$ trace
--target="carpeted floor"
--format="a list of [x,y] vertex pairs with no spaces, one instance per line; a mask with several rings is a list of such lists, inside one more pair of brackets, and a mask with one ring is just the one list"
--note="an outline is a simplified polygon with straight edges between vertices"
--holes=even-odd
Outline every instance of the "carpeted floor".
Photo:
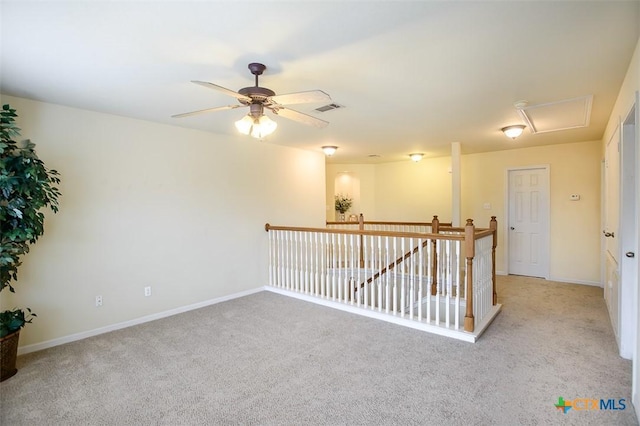
[[[19,357],[19,374],[0,384],[1,425],[377,425],[638,425],[631,402],[631,362],[619,357],[600,288],[512,276],[499,278],[499,300],[504,309],[476,344],[466,343],[383,322],[267,292],[260,293],[183,314]],[[560,396],[569,401],[578,398],[626,400],[626,410],[558,411],[554,406]]]

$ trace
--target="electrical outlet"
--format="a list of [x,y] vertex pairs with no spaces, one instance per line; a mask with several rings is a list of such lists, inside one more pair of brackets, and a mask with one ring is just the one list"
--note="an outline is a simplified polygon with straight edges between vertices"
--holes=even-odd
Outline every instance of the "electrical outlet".
[[96,307],[100,307],[104,304],[103,303],[102,295],[97,295],[95,298],[95,305]]
[[146,286],[144,289],[144,293],[145,297],[147,297],[151,296],[151,286]]

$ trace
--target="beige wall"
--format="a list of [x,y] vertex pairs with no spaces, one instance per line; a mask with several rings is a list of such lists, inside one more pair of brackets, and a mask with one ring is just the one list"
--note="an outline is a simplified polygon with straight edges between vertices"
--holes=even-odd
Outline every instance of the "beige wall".
[[[342,195],[349,195],[353,200],[353,204],[347,215],[352,214],[363,214],[365,218],[372,218],[375,211],[375,201],[376,197],[375,192],[375,165],[353,164],[346,165],[336,164],[338,165],[326,164],[326,221],[332,221],[336,220],[334,199],[334,195],[340,192],[346,192]],[[343,180],[347,182],[344,186],[351,186],[353,189],[352,194],[347,191],[342,191],[340,183],[336,186],[337,181]]]
[[[550,279],[600,285],[600,176],[601,158],[599,141],[510,150],[462,156],[462,219],[472,218],[478,227],[487,227],[491,216],[496,216],[500,226],[496,269],[501,273],[507,272],[507,242],[504,237],[506,229],[506,177],[508,168],[535,165],[550,165],[550,219],[551,241]],[[374,209],[368,217],[373,220],[429,221],[435,213],[444,222],[450,221],[452,208],[451,190],[450,157],[424,159],[419,163],[405,162],[386,163],[373,166],[373,188],[363,188],[363,192],[374,193]],[[355,165],[327,166],[327,177],[331,176],[330,169],[355,169]],[[569,201],[569,194],[581,194],[581,201]],[[483,208],[486,203],[490,203],[491,209]],[[332,193],[328,183],[327,193]]]
[[440,220],[444,222],[451,222],[451,215],[452,193],[450,168],[452,163],[449,157],[425,159],[417,163],[412,161],[388,163],[378,165],[376,169],[376,198],[375,211],[377,220],[402,221],[417,221],[430,222],[434,214],[438,215]]
[[[579,143],[563,144],[468,155],[462,156],[462,218],[474,218],[476,225],[486,227],[492,215],[498,217],[499,233],[496,268],[499,272],[507,272],[508,251],[506,235],[507,226],[506,179],[508,168],[541,165],[548,165],[550,169],[550,279],[556,280],[600,285],[600,201],[601,161],[599,140]],[[582,198],[578,201],[569,201],[569,194],[579,194]],[[484,203],[491,203],[491,210],[484,209]]]
[[640,39],[639,39],[620,91],[610,118],[604,135],[602,139],[602,155],[604,158],[604,151],[607,143],[615,131],[621,120],[624,120],[629,112],[635,100],[635,95],[636,91],[640,90]]
[[364,214],[365,219],[376,220],[430,221],[435,213],[441,220],[447,222],[451,221],[451,188],[450,157],[439,158],[425,159],[417,163],[412,162],[373,164],[327,164],[326,168],[327,184],[327,220],[334,220],[333,196],[336,192],[335,179],[346,173],[357,178],[359,186],[359,192],[354,199],[354,205],[351,211]]
[[[15,297],[3,294],[2,307],[27,306],[39,314],[37,320],[22,331],[21,346],[30,345],[257,288],[267,284],[267,234],[264,230],[264,223],[313,226],[323,226],[325,189],[324,158],[321,154],[271,144],[244,137],[230,137],[4,96],[1,100],[17,109],[22,136],[33,140],[40,157],[48,167],[57,169],[62,175],[60,212],[56,215],[47,212],[45,234],[24,258]],[[103,295],[103,307],[95,308],[95,295]],[[152,286],[152,297],[143,297],[144,286]]]

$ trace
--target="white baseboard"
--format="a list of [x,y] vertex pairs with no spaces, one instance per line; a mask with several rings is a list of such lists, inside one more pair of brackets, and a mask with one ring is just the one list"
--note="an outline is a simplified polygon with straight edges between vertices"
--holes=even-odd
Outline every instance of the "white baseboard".
[[18,355],[34,352],[64,344],[84,339],[113,331],[133,326],[197,309],[231,300],[264,291],[266,287],[261,287],[254,289],[245,291],[177,308],[149,315],[135,319],[114,324],[54,339],[39,343],[18,347]]
[[579,280],[563,277],[558,277],[552,276],[548,279],[551,281],[554,281],[566,283],[576,284],[587,285],[592,286],[603,287],[601,283],[599,281],[583,280]]
[[[555,277],[551,276],[546,280],[575,284],[589,285],[591,286],[604,287],[600,281],[582,280],[578,280],[569,278],[559,277]],[[496,270],[496,275],[508,275],[508,272]]]
[[474,332],[466,332],[462,330],[454,330],[444,327],[411,320],[371,310],[362,309],[354,306],[333,301],[271,286],[266,286],[264,290],[320,305],[366,317],[384,321],[398,325],[423,331],[471,343],[475,343],[486,328],[500,311],[502,305],[496,305]]

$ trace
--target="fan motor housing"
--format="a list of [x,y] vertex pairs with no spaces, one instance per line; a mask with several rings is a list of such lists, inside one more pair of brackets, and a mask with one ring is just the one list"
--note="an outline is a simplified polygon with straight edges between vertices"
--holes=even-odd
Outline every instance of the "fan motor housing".
[[246,87],[239,90],[238,93],[249,97],[255,101],[263,101],[267,98],[275,95],[275,92],[267,88],[255,86],[251,87]]

